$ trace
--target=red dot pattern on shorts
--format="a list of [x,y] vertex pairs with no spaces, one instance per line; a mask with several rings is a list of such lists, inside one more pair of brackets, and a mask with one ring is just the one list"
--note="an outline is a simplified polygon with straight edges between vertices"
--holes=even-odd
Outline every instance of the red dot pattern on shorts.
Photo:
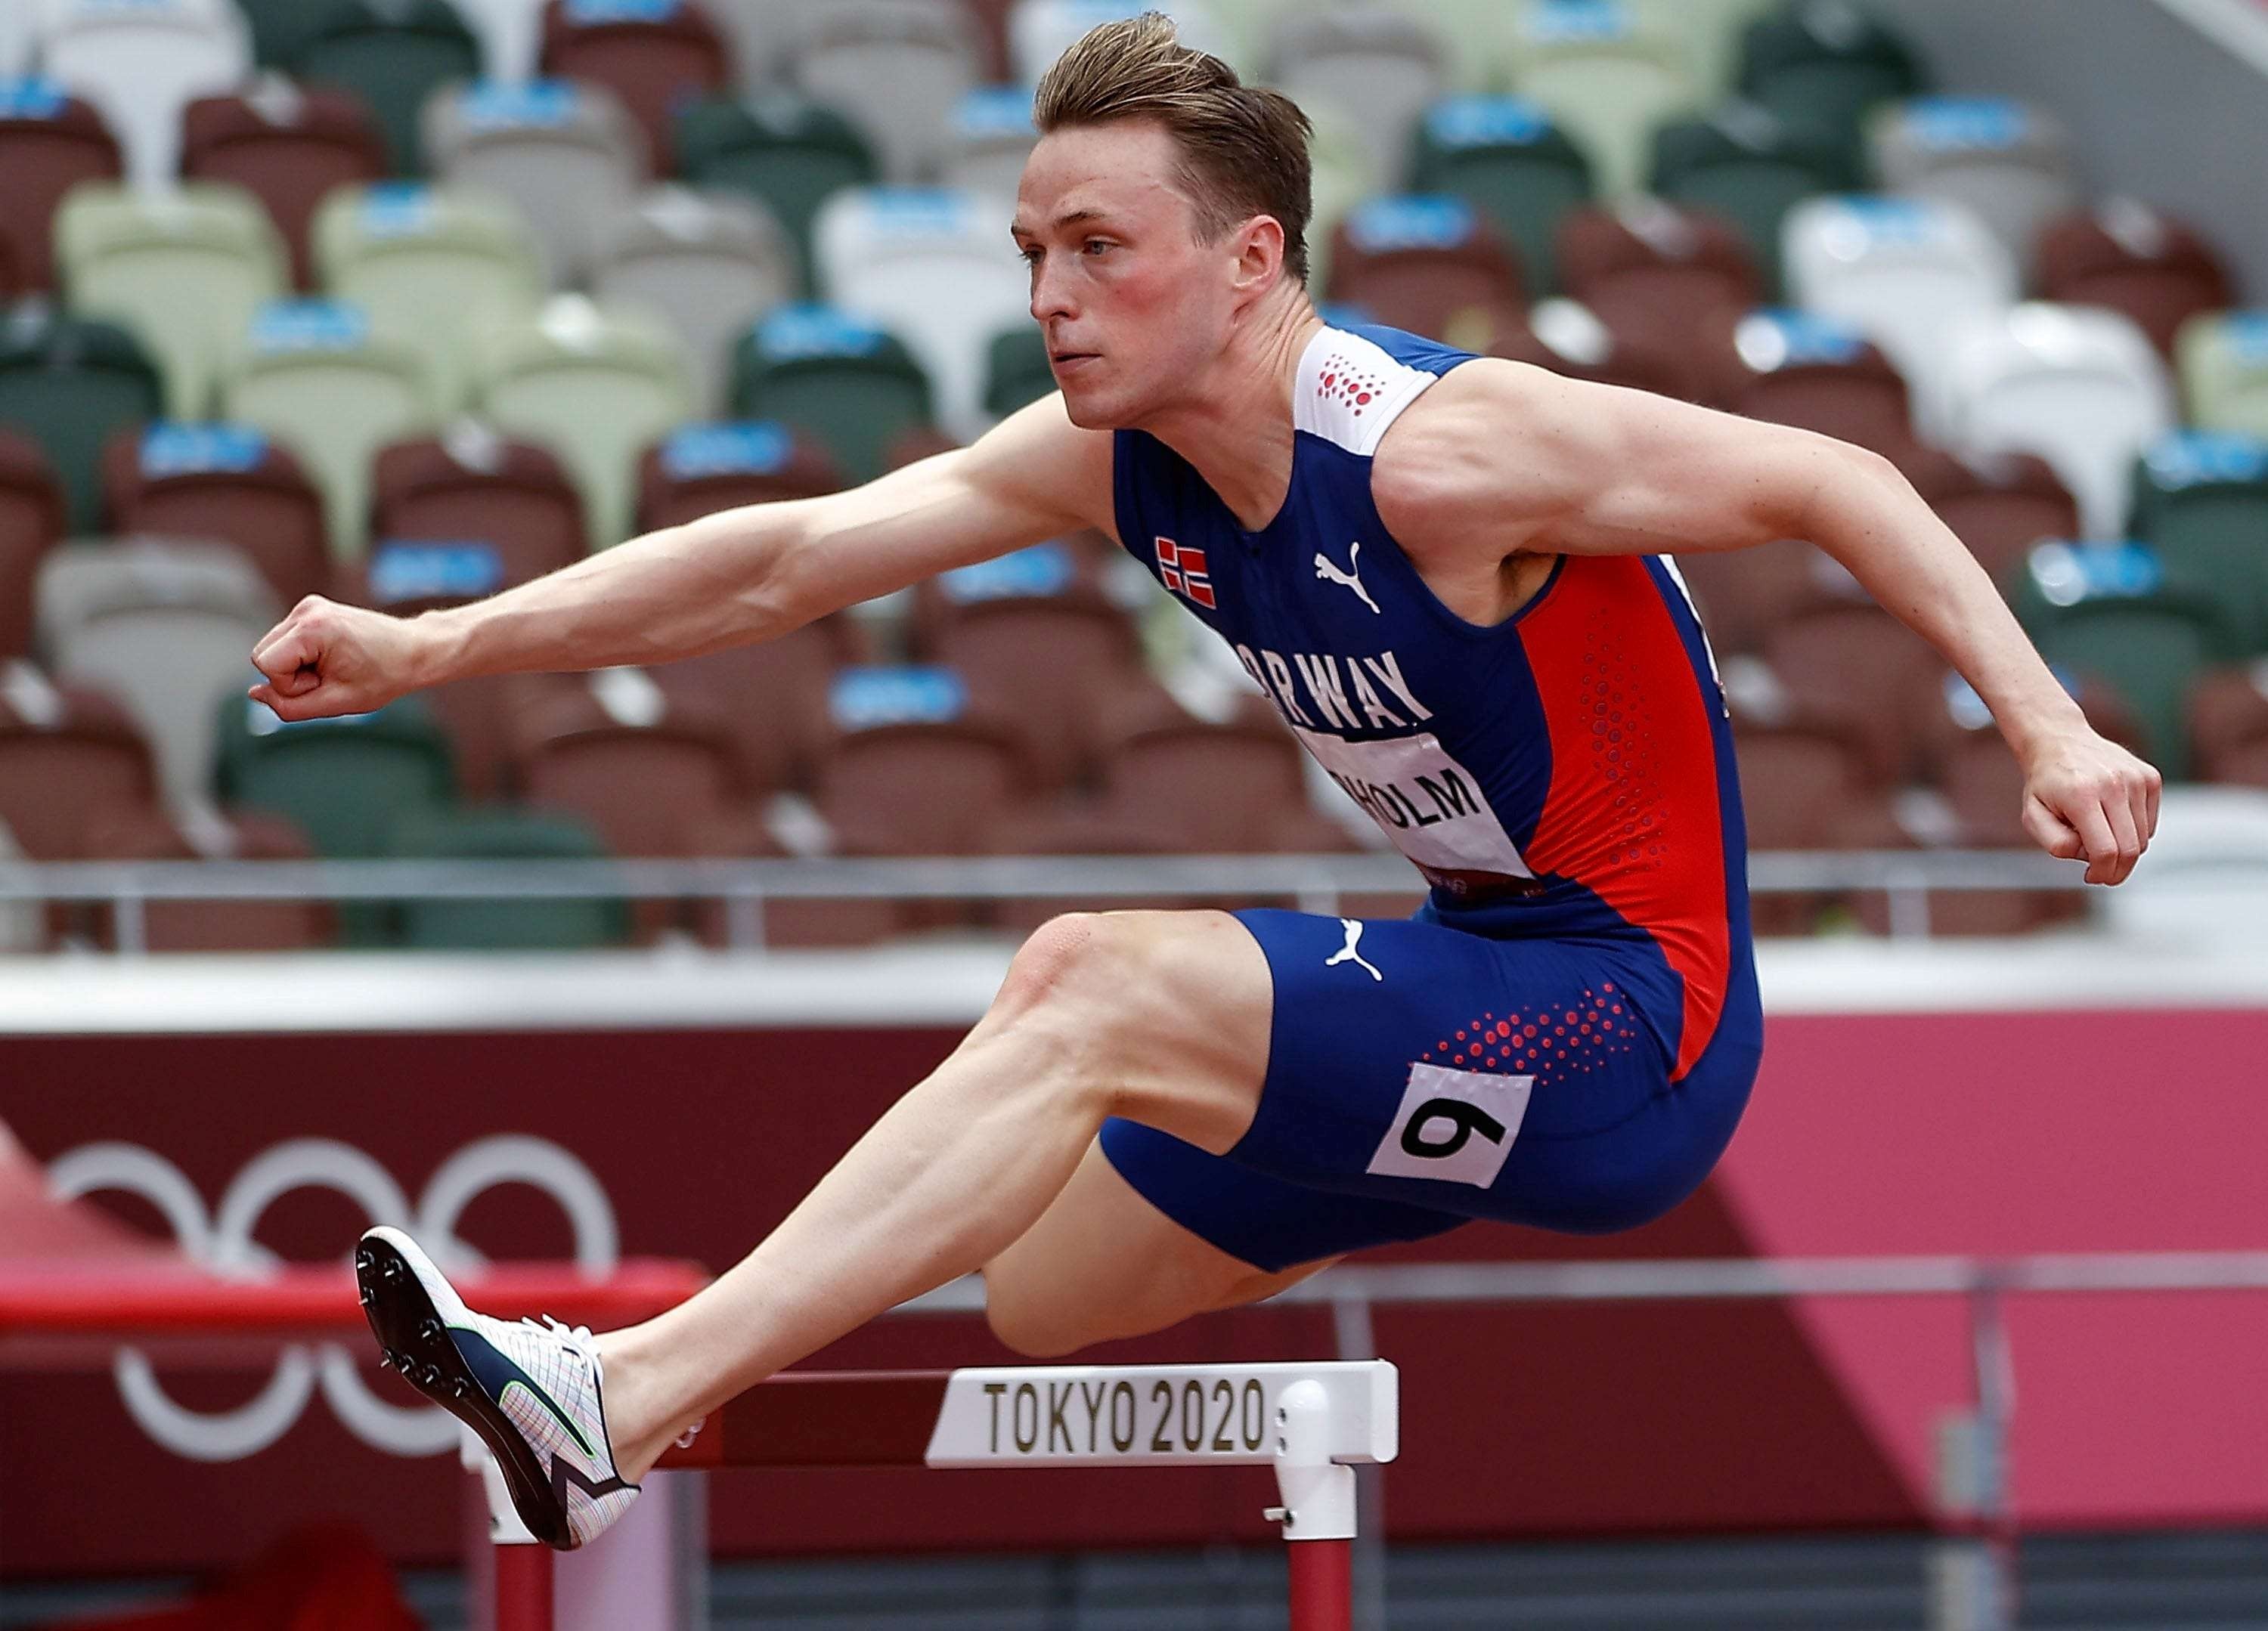
[[1384,388],[1383,378],[1336,355],[1327,363],[1316,386],[1317,397],[1336,401],[1347,408],[1358,417]]
[[1606,981],[1596,989],[1586,988],[1579,1000],[1498,1016],[1492,1012],[1475,1018],[1427,1050],[1419,1062],[1448,1069],[1528,1075],[1545,1081],[1596,1071],[1613,1055],[1629,1053],[1637,1046],[1638,1027],[1615,983]]

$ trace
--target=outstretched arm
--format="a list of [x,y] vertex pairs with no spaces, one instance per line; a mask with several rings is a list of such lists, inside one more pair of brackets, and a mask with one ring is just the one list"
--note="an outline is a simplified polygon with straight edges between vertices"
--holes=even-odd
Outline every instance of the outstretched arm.
[[248,693],[288,721],[369,711],[412,689],[475,675],[659,663],[772,637],[850,604],[1086,525],[1110,525],[1111,438],[1072,426],[1053,395],[1015,414],[970,447],[938,455],[839,495],[727,510],[643,536],[485,600],[406,620],[310,596],[259,643],[252,655],[265,679]]
[[1479,361],[1454,370],[1421,399],[1388,436],[1373,480],[1382,515],[1413,550],[1476,550],[1498,561],[1518,551],[1550,554],[1648,554],[1732,549],[1785,538],[1808,539],[1849,569],[1876,600],[1930,642],[1984,699],[2025,773],[2024,829],[2051,855],[2088,860],[2088,881],[2116,884],[2129,874],[2156,828],[2161,779],[2157,770],[2095,733],[2041,658],[1980,565],[1887,459],[1816,433],[1740,418],[1640,392],[1568,380],[1515,364]]

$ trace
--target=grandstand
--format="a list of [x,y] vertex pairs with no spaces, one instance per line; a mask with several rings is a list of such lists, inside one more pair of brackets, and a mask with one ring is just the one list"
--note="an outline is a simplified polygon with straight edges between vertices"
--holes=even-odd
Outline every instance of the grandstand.
[[[841,994],[746,996],[735,951],[870,949],[890,982],[928,950],[954,959],[929,1023],[974,1019],[1003,946],[1070,906],[1258,901],[1405,914],[1420,886],[1240,671],[1109,539],[1067,535],[854,607],[774,642],[650,668],[462,680],[359,717],[287,724],[246,695],[253,643],[306,594],[407,614],[464,604],[713,510],[828,494],[959,444],[1054,387],[1008,226],[1038,73],[1123,0],[0,0],[0,966],[24,975],[0,1028],[105,1030],[113,992],[73,988],[82,952],[186,953],[157,1029],[248,1032],[320,1010],[342,1033],[461,1023],[401,953],[616,952],[600,997],[502,983],[497,1029],[637,1028],[818,1025]],[[1975,692],[1849,575],[1803,541],[1681,560],[1725,682],[1771,955],[1926,937],[1966,941],[1904,1005],[1961,1007],[2007,937],[2043,982],[2087,967],[2096,946],[2179,946],[2150,1001],[2171,1005],[2268,871],[2268,235],[2226,170],[2105,149],[2138,139],[2131,109],[2083,93],[2032,22],[1948,0],[1151,0],[1197,43],[1297,98],[1316,124],[1312,291],[1328,319],[1401,327],[1491,356],[1833,435],[1889,458],[1980,562],[2094,725],[2166,773],[2161,841],[2115,901],[2022,850],[2021,776]],[[1533,1623],[1739,1624],[1808,1554],[1691,1558],[1580,1520],[1595,1551],[1513,1557]],[[2143,1627],[2169,1600],[2213,1626],[2265,1626],[2257,1539],[2240,1536],[2200,1568],[2235,1584],[2087,1619],[2120,1562],[2066,1540],[2064,1624]],[[1858,1543],[1768,1623],[1913,1624],[1917,1536]],[[917,1625],[937,1581],[813,1566],[825,1590],[755,1570],[725,1589],[807,1623]],[[965,1586],[966,1624],[1135,1625],[1104,1584],[1035,1582],[999,1564],[1037,1607],[1011,1621],[990,1576]],[[1413,1565],[1410,1625],[1509,1623],[1453,1547]],[[1918,1530],[1919,1504],[1789,1502],[1787,1528]],[[168,1571],[168,1558],[87,1545],[57,1575]],[[1172,1576],[1192,1599],[1259,1598],[1234,1561]],[[228,988],[202,953],[291,954]],[[2169,1527],[2257,1524],[2259,1511],[2173,1506]],[[862,988],[846,1035],[910,1024]],[[434,1624],[456,1623],[458,1587],[423,1579]],[[2137,40],[2194,6],[2096,0],[2150,14]],[[811,1553],[847,1551],[844,1525],[814,1522]],[[1767,1500],[1728,1526],[1783,1526]],[[2074,1530],[2131,1516],[2072,1506]],[[1878,974],[1837,962],[1843,994]]]

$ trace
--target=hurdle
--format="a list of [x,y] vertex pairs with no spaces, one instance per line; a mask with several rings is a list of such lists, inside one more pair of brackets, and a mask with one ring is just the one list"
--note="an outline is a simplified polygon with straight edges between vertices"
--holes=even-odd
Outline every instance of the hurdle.
[[[1357,1533],[1356,1465],[1393,1461],[1398,1451],[1398,1370],[1388,1361],[1218,1364],[984,1367],[932,1371],[784,1371],[708,1415],[690,1441],[665,1453],[657,1470],[806,1470],[864,1467],[993,1468],[1272,1466],[1281,1502],[1263,1511],[1286,1541],[1291,1631],[1351,1631],[1351,1544]],[[552,1554],[521,1525],[492,1464],[479,1451],[490,1510],[497,1631],[553,1631]]]

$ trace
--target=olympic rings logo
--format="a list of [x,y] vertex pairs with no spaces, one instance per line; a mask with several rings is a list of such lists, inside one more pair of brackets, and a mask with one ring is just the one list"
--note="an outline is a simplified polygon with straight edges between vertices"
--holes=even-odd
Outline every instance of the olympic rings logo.
[[[80,1146],[49,1164],[49,1188],[59,1201],[110,1189],[141,1195],[165,1215],[188,1257],[221,1274],[255,1278],[278,1260],[252,1237],[268,1207],[285,1194],[308,1187],[334,1190],[358,1202],[371,1223],[406,1227],[446,1269],[479,1269],[486,1260],[453,1232],[467,1204],[499,1184],[525,1183],[548,1194],[567,1215],[574,1239],[573,1261],[586,1275],[605,1275],[618,1260],[618,1231],[609,1198],[587,1165],[555,1142],[526,1135],[497,1135],[466,1145],[440,1165],[414,1209],[393,1175],[364,1151],[335,1140],[312,1138],[289,1141],[263,1150],[238,1173],[210,1215],[196,1188],[172,1161],[140,1145],[110,1141]],[[372,1447],[402,1456],[433,1455],[457,1449],[461,1435],[453,1419],[436,1407],[398,1407],[372,1395],[342,1344],[287,1344],[259,1395],[233,1411],[202,1412],[182,1407],[166,1392],[146,1354],[133,1346],[122,1347],[114,1361],[114,1373],[128,1412],[158,1443],[186,1458],[211,1463],[244,1458],[273,1444],[298,1420],[318,1386],[339,1420]]]

